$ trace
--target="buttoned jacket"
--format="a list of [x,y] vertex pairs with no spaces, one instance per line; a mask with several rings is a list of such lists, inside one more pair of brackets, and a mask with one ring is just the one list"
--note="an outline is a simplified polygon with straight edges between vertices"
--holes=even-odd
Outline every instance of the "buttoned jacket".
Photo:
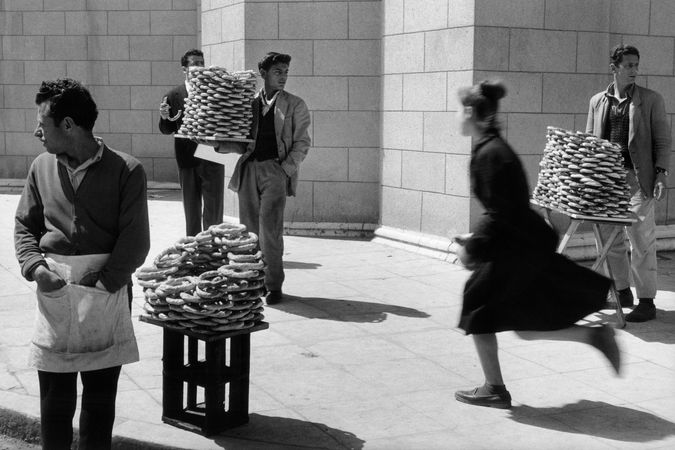
[[[310,116],[306,103],[299,97],[282,90],[278,94],[273,106],[274,110],[274,123],[279,160],[282,168],[288,177],[287,196],[294,196],[297,189],[299,167],[309,151],[311,141],[309,136]],[[235,192],[239,190],[241,179],[241,172],[244,164],[251,156],[255,148],[262,99],[260,97],[262,91],[259,91],[252,101],[252,123],[249,138],[254,140],[247,145],[245,153],[238,159],[228,187]]]
[[[629,109],[629,126],[628,149],[637,177],[642,192],[648,199],[653,197],[655,178],[655,166],[669,170],[671,146],[671,136],[663,97],[655,91],[635,85]],[[605,90],[591,97],[587,119],[586,132],[599,137],[606,136],[606,132],[610,103]]]

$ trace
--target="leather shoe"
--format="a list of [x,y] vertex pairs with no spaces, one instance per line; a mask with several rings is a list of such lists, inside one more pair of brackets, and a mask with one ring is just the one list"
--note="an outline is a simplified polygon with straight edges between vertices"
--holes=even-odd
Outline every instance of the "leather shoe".
[[633,310],[633,311],[626,315],[625,320],[629,322],[644,322],[655,319],[656,313],[656,309],[654,304],[642,303],[641,301]]
[[283,295],[281,290],[272,290],[274,291],[269,291],[265,299],[267,304],[269,305],[276,304],[280,303],[282,301]]
[[505,390],[504,392],[495,394],[482,394],[478,392],[481,387],[477,387],[472,390],[460,391],[455,392],[455,398],[457,401],[472,405],[502,409],[511,409],[511,396],[509,392]]
[[[630,288],[631,287],[620,290],[617,290],[616,293],[619,301],[622,307],[632,307],[634,304],[634,297]],[[616,309],[616,303],[611,300],[607,302],[605,309]]]

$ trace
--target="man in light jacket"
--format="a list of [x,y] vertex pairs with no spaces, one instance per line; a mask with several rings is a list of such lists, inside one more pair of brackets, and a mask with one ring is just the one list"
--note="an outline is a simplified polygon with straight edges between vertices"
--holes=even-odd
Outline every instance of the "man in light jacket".
[[[630,274],[631,270],[639,303],[626,317],[626,321],[641,322],[654,319],[656,314],[654,299],[657,289],[656,229],[655,220],[655,202],[665,197],[671,149],[671,135],[663,97],[654,91],[635,84],[640,56],[638,49],[629,45],[618,45],[612,49],[610,66],[614,80],[607,89],[593,96],[590,102],[586,131],[617,144],[621,147],[631,194],[631,209],[638,216],[638,221],[626,228],[631,248],[631,254],[629,259],[623,233],[616,241],[608,255],[608,259],[621,305],[627,307],[633,306],[633,295],[630,289]],[[604,236],[609,234],[608,226],[601,230]]]
[[282,287],[285,276],[283,269],[283,227],[286,196],[294,196],[296,192],[299,166],[306,156],[310,146],[309,128],[310,116],[307,106],[302,99],[284,90],[288,75],[291,56],[270,51],[259,63],[258,67],[265,84],[252,101],[253,118],[249,137],[254,140],[239,159],[233,172],[229,188],[238,193],[240,221],[252,232],[259,234],[261,248],[266,265],[265,284],[267,291],[266,302],[271,305],[282,300]]
[[34,133],[46,150],[33,161],[16,211],[14,236],[16,253],[24,278],[37,283],[37,312],[34,332],[29,349],[30,365],[38,370],[42,446],[47,449],[70,449],[73,437],[72,421],[76,409],[78,372],[83,384],[79,437],[79,449],[110,449],[115,413],[115,402],[121,365],[137,361],[139,356],[131,319],[131,274],[144,262],[150,247],[145,171],[138,160],[124,153],[110,149],[92,132],[98,113],[96,105],[88,90],[74,79],[43,82],[35,99],[38,123]]

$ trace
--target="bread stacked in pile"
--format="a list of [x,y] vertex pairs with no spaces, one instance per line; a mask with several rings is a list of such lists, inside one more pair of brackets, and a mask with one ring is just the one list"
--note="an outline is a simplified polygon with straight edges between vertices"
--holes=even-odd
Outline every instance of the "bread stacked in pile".
[[264,266],[256,234],[247,232],[244,225],[223,223],[212,227],[196,236],[183,238],[174,245],[158,254],[152,265],[140,268],[135,275],[144,290],[145,299],[144,310],[147,317],[164,323],[168,328],[187,329],[193,332],[210,335],[249,328],[263,320]]
[[192,139],[200,139],[211,138],[215,140],[240,139],[247,139],[252,118],[251,103],[256,90],[255,72],[249,71],[229,72],[224,68],[213,66],[208,68],[197,68],[192,70],[189,81],[192,87],[185,102],[185,107],[182,125],[177,133]]
[[630,192],[626,180],[626,173],[620,147],[608,141],[586,133],[569,131],[559,128],[548,126],[547,131],[547,142],[541,162],[538,182],[533,193],[534,200],[541,205],[573,214],[605,218],[627,218],[629,214],[629,204]]

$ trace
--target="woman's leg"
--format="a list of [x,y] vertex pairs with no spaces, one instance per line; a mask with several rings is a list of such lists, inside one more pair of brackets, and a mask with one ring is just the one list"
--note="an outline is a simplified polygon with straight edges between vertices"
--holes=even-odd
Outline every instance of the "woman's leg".
[[498,357],[498,344],[496,335],[493,332],[488,334],[474,334],[473,338],[485,378],[485,384],[472,390],[462,391],[456,391],[455,396],[456,400],[469,404],[503,409],[507,409],[511,407],[511,397],[504,385]]
[[610,362],[617,374],[620,372],[621,358],[620,351],[614,337],[614,329],[608,326],[592,327],[574,325],[564,329],[552,331],[516,331],[517,336],[525,340],[552,340],[576,342],[589,344],[601,351]]
[[472,335],[474,342],[485,378],[486,383],[493,385],[504,385],[498,355],[498,344],[496,334],[492,333],[487,334],[474,334]]

